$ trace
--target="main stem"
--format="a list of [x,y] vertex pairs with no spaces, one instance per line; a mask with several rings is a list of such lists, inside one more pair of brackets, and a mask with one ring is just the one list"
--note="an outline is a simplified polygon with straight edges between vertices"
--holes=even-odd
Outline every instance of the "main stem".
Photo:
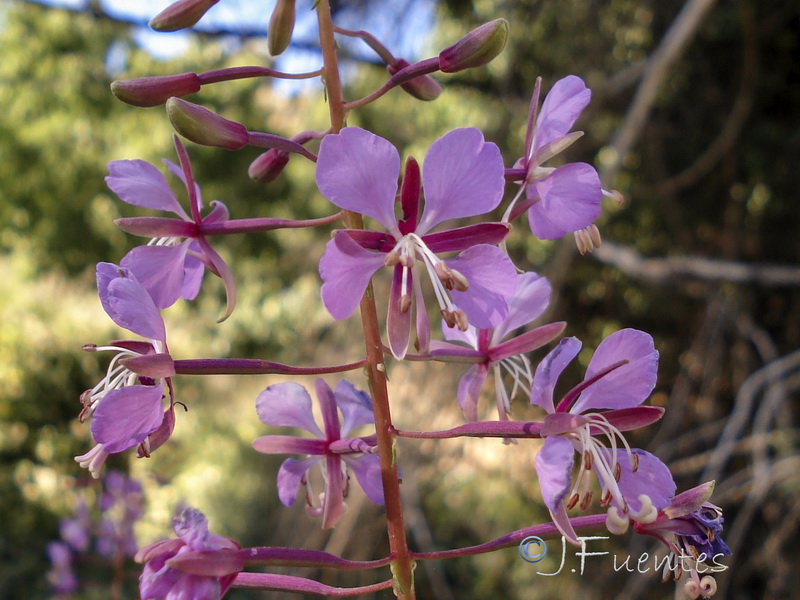
[[[372,287],[370,283],[360,304],[360,308],[366,349],[367,363],[365,369],[373,401],[378,451],[384,495],[389,543],[392,560],[391,566],[395,582],[394,590],[396,595],[407,600],[414,600],[413,561],[407,542],[400,496],[398,471],[394,458],[394,429],[391,418],[382,342]],[[343,91],[339,74],[333,23],[331,17],[329,0],[320,0],[317,7],[320,41],[323,56],[325,84],[327,91],[333,133],[338,133],[344,125],[345,116]],[[363,228],[360,214],[345,211],[344,221],[347,228]]]

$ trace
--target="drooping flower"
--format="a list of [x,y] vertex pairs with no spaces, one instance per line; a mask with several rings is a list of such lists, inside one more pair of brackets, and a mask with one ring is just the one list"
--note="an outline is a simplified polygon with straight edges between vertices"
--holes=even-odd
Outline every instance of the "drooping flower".
[[[428,233],[443,221],[480,215],[494,209],[502,199],[504,184],[502,158],[495,144],[485,142],[479,130],[472,128],[454,130],[434,142],[426,155],[421,178],[418,163],[411,157],[407,162],[400,195],[402,218],[394,216],[400,163],[399,153],[390,142],[358,127],[347,127],[338,134],[325,136],[321,144],[316,173],[317,184],[322,194],[338,207],[373,218],[386,228],[388,233],[362,230],[340,230],[328,244],[320,263],[320,274],[324,282],[321,291],[324,304],[334,318],[344,319],[354,312],[373,274],[383,265],[393,267],[394,273],[389,302],[387,324],[389,345],[396,358],[405,357],[410,339],[412,303],[417,302],[416,325],[419,344],[424,350],[429,340],[429,325],[422,298],[420,279],[424,270],[431,281],[443,316],[449,325],[465,331],[469,323],[482,329],[500,323],[508,312],[507,299],[514,291],[515,269],[506,254],[494,245],[502,241],[508,233],[508,225],[500,223],[479,224],[435,233]],[[462,252],[457,257],[444,261],[436,255],[442,252]],[[424,210],[419,214],[422,187],[425,195]]]
[[159,309],[168,308],[180,298],[191,300],[198,295],[205,267],[223,280],[226,289],[227,305],[222,321],[231,314],[236,302],[236,287],[229,267],[211,246],[202,232],[203,225],[224,223],[230,216],[225,205],[216,200],[211,203],[212,209],[205,217],[201,216],[203,204],[199,188],[194,180],[187,152],[176,135],[174,139],[181,167],[165,159],[168,170],[182,181],[188,193],[190,213],[186,213],[171,190],[164,175],[157,168],[143,160],[119,160],[108,163],[109,175],[105,179],[108,186],[122,201],[135,206],[166,211],[177,215],[179,219],[160,217],[138,217],[117,219],[117,224],[124,230],[132,234],[152,238],[148,244],[134,248],[121,260],[121,266],[129,269],[148,292]]
[[[97,477],[108,455],[139,446],[139,456],[146,456],[168,437],[174,423],[173,396],[170,377],[174,375],[174,365],[168,352],[164,322],[153,300],[131,271],[110,263],[98,263],[97,268],[97,282],[101,302],[107,313],[116,324],[148,340],[116,340],[105,346],[84,346],[85,350],[118,352],[110,362],[106,375],[96,386],[80,395],[83,407],[80,417],[81,422],[91,416],[91,434],[97,445],[86,454],[74,458],[81,466],[89,469],[93,477]],[[168,409],[164,410],[162,399],[168,389],[170,398]],[[137,362],[143,367],[134,372],[127,366]],[[157,438],[157,444],[151,444],[152,438]]]
[[599,236],[592,224],[600,215],[603,192],[598,174],[591,165],[584,163],[570,163],[557,167],[545,167],[544,163],[565,149],[581,136],[582,132],[569,132],[573,125],[591,99],[591,92],[578,76],[568,76],[556,82],[544,101],[537,117],[541,79],[537,80],[531,103],[525,143],[525,156],[514,166],[525,171],[524,181],[520,193],[525,192],[525,199],[512,207],[509,220],[513,220],[527,210],[531,231],[541,239],[558,239],[571,232],[588,232],[582,237],[595,238]]
[[177,518],[173,519],[173,528],[178,539],[163,540],[140,550],[134,559],[140,563],[145,563],[140,580],[140,594],[142,600],[219,600],[245,565],[239,551],[240,546],[232,540],[210,533],[206,517],[196,509],[188,508]]
[[714,488],[714,481],[702,484],[673,497],[667,507],[659,511],[656,519],[648,523],[634,523],[634,530],[638,533],[649,535],[661,541],[670,551],[670,559],[665,563],[664,579],[669,578],[670,570],[677,581],[680,577],[682,572],[687,569],[690,573],[690,578],[686,585],[686,593],[692,598],[712,596],[716,590],[716,584],[711,576],[699,577],[698,573],[711,571],[712,567],[698,569],[697,564],[711,561],[716,571],[723,571],[725,567],[718,562],[719,557],[731,555],[731,551],[721,537],[724,521],[721,508],[709,502]]
[[[555,385],[561,373],[580,351],[581,343],[575,338],[565,338],[536,368],[531,391],[531,403],[542,407],[547,413],[541,428],[541,435],[545,441],[535,460],[542,496],[556,524],[566,537],[577,544],[577,539],[567,516],[567,509],[579,504],[583,510],[591,503],[590,472],[595,473],[603,489],[601,505],[610,506],[608,523],[611,528],[622,519],[646,522],[655,520],[657,510],[665,508],[676,490],[670,471],[658,458],[642,450],[631,449],[621,432],[647,425],[659,419],[663,413],[662,408],[641,405],[650,394],[656,383],[658,356],[651,335],[638,330],[624,329],[607,337],[598,347],[589,363],[583,382],[569,391],[556,406],[553,399]],[[581,455],[581,462],[576,480],[571,483],[575,451]],[[602,435],[608,439],[611,447],[606,447],[596,438]]]
[[[356,427],[374,423],[371,397],[343,379],[338,383],[334,392],[322,379],[316,379],[315,387],[322,414],[324,432],[319,428],[312,414],[311,399],[304,386],[291,382],[274,385],[267,388],[257,397],[256,404],[259,419],[267,425],[298,427],[314,435],[317,439],[300,438],[286,435],[270,435],[257,438],[253,443],[254,449],[265,454],[300,454],[309,456],[303,459],[290,458],[284,461],[278,473],[278,492],[281,502],[287,506],[292,505],[302,482],[306,487],[306,501],[311,514],[323,514],[322,528],[333,527],[345,511],[344,500],[348,490],[348,467],[354,472],[357,480],[368,497],[379,505],[384,503],[378,456],[374,454],[376,450],[374,436],[349,438],[348,434]],[[316,506],[309,476],[310,469],[319,463],[325,482],[325,491],[322,495],[322,506]],[[337,408],[342,413],[343,421],[339,419]]]
[[[477,329],[470,325],[467,331],[462,332],[443,323],[442,330],[447,342],[431,341],[431,359],[445,361],[449,358],[474,359],[479,360],[461,377],[457,393],[459,405],[468,421],[478,421],[477,406],[481,390],[489,372],[493,372],[499,420],[507,420],[511,410],[510,401],[518,390],[530,393],[533,375],[531,364],[525,354],[548,343],[563,331],[565,323],[561,322],[544,325],[506,340],[513,331],[534,321],[543,313],[549,303],[551,288],[548,281],[534,272],[517,274],[515,293],[508,299],[509,311],[505,318],[493,328]],[[502,382],[502,369],[507,371],[514,383],[509,394]],[[464,342],[472,348],[468,349],[449,342]]]

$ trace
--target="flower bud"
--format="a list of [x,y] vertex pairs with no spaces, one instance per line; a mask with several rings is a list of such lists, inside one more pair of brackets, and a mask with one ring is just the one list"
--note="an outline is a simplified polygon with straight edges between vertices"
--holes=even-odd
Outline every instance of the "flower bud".
[[478,67],[488,63],[501,53],[505,46],[508,36],[509,24],[507,20],[500,18],[480,26],[469,33],[452,46],[444,50],[439,54],[440,70],[447,73],[453,73],[470,68]]
[[111,91],[118,99],[134,106],[145,107],[151,107],[164,104],[172,96],[182,96],[200,91],[201,85],[198,76],[194,73],[189,72],[175,75],[145,77],[122,81],[114,81],[111,85]]
[[239,150],[248,144],[248,133],[245,127],[239,123],[228,120],[199,105],[195,104],[173,97],[166,102],[166,107],[169,119],[175,130],[181,135],[192,142],[202,145],[217,147],[230,150]]
[[281,173],[289,160],[289,153],[284,151],[273,148],[259,155],[250,165],[248,169],[248,175],[255,181],[261,183],[268,183],[276,179]]
[[285,51],[289,44],[292,36],[295,22],[295,0],[277,0],[277,1],[269,22],[267,35],[268,49],[270,55],[275,56],[279,55]]
[[163,32],[174,31],[190,27],[196,24],[199,20],[212,6],[216,4],[219,0],[179,0],[168,7],[150,20],[149,25],[152,29]]
[[[428,75],[422,75],[411,80],[405,83],[401,84],[402,89],[412,96],[423,101],[431,101],[436,99],[442,93],[442,86],[432,77]],[[399,59],[393,64],[386,65],[388,71],[392,76],[410,64],[404,59]]]

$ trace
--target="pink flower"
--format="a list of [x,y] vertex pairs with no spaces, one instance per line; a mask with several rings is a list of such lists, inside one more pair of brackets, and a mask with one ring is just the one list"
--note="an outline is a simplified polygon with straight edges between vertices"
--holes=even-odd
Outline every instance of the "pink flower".
[[135,557],[136,562],[145,564],[140,580],[140,593],[142,600],[217,600],[222,597],[244,565],[239,552],[239,545],[231,539],[209,533],[207,518],[196,509],[188,508],[177,518],[173,519],[173,528],[178,539],[163,540],[140,550]]
[[[339,207],[373,218],[386,228],[387,233],[361,230],[341,230],[329,243],[320,263],[320,274],[324,282],[321,291],[324,304],[334,318],[344,319],[354,312],[373,274],[382,266],[393,267],[394,274],[389,303],[387,324],[389,345],[396,358],[405,357],[411,333],[411,306],[417,301],[416,326],[420,346],[426,349],[429,338],[429,325],[422,301],[421,278],[424,272],[430,278],[443,316],[449,324],[463,330],[470,324],[483,328],[499,323],[508,312],[507,299],[514,291],[515,269],[505,253],[494,245],[502,241],[508,233],[508,226],[500,223],[481,224],[435,233],[428,232],[445,220],[480,215],[494,209],[502,199],[504,188],[504,169],[499,149],[493,144],[485,142],[481,133],[475,128],[456,129],[434,142],[426,156],[420,177],[420,169],[413,157],[408,160],[400,194],[402,218],[394,216],[401,161],[397,150],[386,140],[360,128],[349,127],[334,135],[325,136],[321,144],[316,174],[318,188],[328,200]],[[457,257],[444,261],[436,255],[441,252],[462,252]],[[419,215],[422,188],[426,197],[424,211]]]
[[142,160],[121,160],[108,163],[109,175],[105,180],[110,189],[124,202],[136,206],[166,211],[177,215],[179,219],[159,217],[140,217],[117,219],[117,224],[124,230],[133,234],[152,238],[149,244],[134,248],[121,260],[121,266],[130,269],[148,292],[159,309],[167,308],[182,297],[191,301],[198,295],[205,267],[223,280],[226,289],[227,305],[223,320],[232,313],[236,300],[236,288],[230,269],[202,234],[202,225],[220,223],[228,220],[229,213],[225,205],[218,201],[211,202],[212,209],[205,217],[201,216],[203,204],[199,188],[194,180],[186,151],[176,135],[175,143],[181,167],[164,160],[170,171],[184,183],[189,198],[190,214],[186,213],[172,192],[163,174],[154,166]]
[[[253,446],[257,451],[268,454],[297,454],[310,455],[304,459],[286,459],[278,472],[278,491],[281,502],[287,506],[293,504],[301,483],[307,486],[306,501],[312,513],[323,515],[323,528],[333,527],[345,511],[343,499],[347,494],[347,467],[353,470],[357,480],[368,497],[379,505],[384,503],[379,461],[375,451],[374,435],[369,438],[347,438],[351,430],[362,425],[375,424],[371,398],[346,381],[341,380],[334,391],[321,379],[317,379],[315,386],[323,417],[324,433],[318,426],[312,414],[311,398],[303,386],[291,382],[270,386],[257,397],[256,406],[260,420],[267,425],[298,427],[314,435],[317,439],[308,439],[282,435],[269,435],[254,439]],[[321,507],[315,508],[309,475],[310,468],[321,464],[326,486]],[[340,423],[337,408],[342,412],[344,421]]]

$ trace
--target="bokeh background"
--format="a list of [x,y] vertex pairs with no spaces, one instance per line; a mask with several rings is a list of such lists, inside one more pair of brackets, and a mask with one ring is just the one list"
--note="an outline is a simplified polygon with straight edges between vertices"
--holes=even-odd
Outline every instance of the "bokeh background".
[[[373,130],[420,159],[431,142],[452,127],[475,125],[500,146],[509,165],[521,154],[532,81],[541,75],[545,91],[564,74],[579,74],[593,90],[593,100],[577,125],[586,135],[567,152],[570,160],[590,161],[627,200],[622,208],[609,202],[599,223],[605,242],[592,256],[577,256],[571,240],[539,243],[521,223],[508,242],[517,265],[549,276],[555,292],[548,318],[569,321],[566,333],[584,339],[583,366],[602,337],[624,326],[651,331],[661,354],[659,382],[651,402],[667,408],[666,418],[630,439],[670,464],[680,490],[716,478],[714,501],[725,510],[729,569],[717,576],[720,598],[800,598],[800,574],[797,569],[800,475],[798,416],[800,317],[800,10],[795,0],[505,0],[341,0],[334,5],[340,24],[376,31],[393,51],[410,60],[431,56],[480,23],[504,15],[512,24],[507,50],[487,68],[440,78],[446,91],[434,103],[422,104],[398,90],[352,115],[350,122]],[[112,219],[138,214],[104,188],[105,163],[119,158],[174,159],[164,109],[137,109],[120,104],[108,93],[111,80],[249,64],[271,65],[264,36],[271,5],[224,0],[201,22],[202,30],[170,42],[141,28],[167,2],[155,2],[138,13],[128,3],[82,2],[43,3],[7,0],[0,5],[0,579],[0,598],[50,598],[46,544],[59,537],[59,520],[72,515],[79,501],[95,502],[102,488],[71,460],[90,448],[88,425],[78,424],[79,394],[100,378],[108,358],[79,351],[84,343],[102,343],[121,334],[101,311],[94,286],[94,263],[119,260],[138,241],[116,229]],[[299,505],[286,509],[278,502],[273,478],[281,459],[252,452],[250,440],[268,432],[254,414],[255,395],[278,378],[177,378],[178,399],[186,405],[172,442],[147,459],[116,456],[108,466],[139,479],[145,491],[145,511],[135,530],[141,546],[170,535],[169,522],[177,507],[190,503],[208,514],[213,531],[249,545],[296,545],[365,560],[387,552],[380,510],[354,489],[346,516],[334,532],[323,532]],[[293,364],[329,363],[360,356],[357,321],[333,322],[319,303],[317,265],[328,229],[273,233],[215,242],[234,270],[241,298],[233,317],[217,326],[225,292],[209,277],[197,303],[170,308],[165,314],[172,353],[180,357],[260,357]],[[426,551],[479,543],[545,519],[532,466],[536,443],[505,446],[494,440],[399,443],[409,530],[413,547]],[[585,573],[544,578],[510,549],[494,554],[418,566],[418,588],[423,598],[672,598],[676,588],[653,574],[616,574],[608,557],[587,562]],[[225,201],[233,216],[313,217],[331,211],[314,187],[312,166],[293,159],[280,179],[266,186],[249,181],[245,173],[257,150],[233,153],[192,146],[189,151],[205,197]],[[247,81],[207,87],[197,100],[252,128],[288,136],[307,128],[326,129],[327,113],[318,84],[293,86]],[[390,365],[395,418],[404,429],[446,427],[461,423],[453,386],[462,371],[440,365]],[[136,598],[136,566],[125,563],[126,576],[110,593],[111,567],[85,557],[76,564],[85,586],[72,598]],[[348,97],[361,97],[381,83],[386,71],[359,45],[344,45]],[[318,63],[307,3],[299,1],[298,37],[278,65],[297,70]],[[377,574],[283,570],[343,586],[376,582]],[[622,558],[661,549],[629,534],[600,547]],[[515,418],[537,416],[518,398]],[[231,598],[281,597],[233,592]],[[580,364],[562,379],[580,380]],[[556,570],[557,561],[549,557],[540,570]]]

